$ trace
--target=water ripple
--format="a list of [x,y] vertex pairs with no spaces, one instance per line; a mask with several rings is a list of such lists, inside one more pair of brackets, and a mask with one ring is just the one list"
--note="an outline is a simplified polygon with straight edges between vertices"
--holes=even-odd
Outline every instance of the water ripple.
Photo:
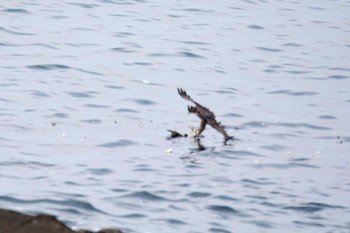
[[66,113],[62,113],[58,112],[60,113],[56,113],[52,115],[48,116],[48,118],[67,118],[70,116]]
[[248,28],[261,30],[265,28],[263,27],[258,25],[252,24],[254,25],[248,25]]
[[103,76],[103,74],[96,72],[82,69],[78,68],[72,68],[72,67],[60,64],[39,64],[37,65],[28,65],[27,68],[35,70],[41,70],[45,71],[56,70],[66,70],[71,69],[86,73],[96,75]]
[[108,148],[113,148],[122,147],[126,146],[137,145],[137,143],[133,141],[124,139],[120,139],[122,140],[119,140],[115,142],[110,142],[98,145],[98,146]]
[[325,226],[326,225],[314,222],[297,221],[293,221],[293,223],[304,226],[317,227],[324,228]]
[[133,50],[130,50],[122,47],[118,47],[116,48],[112,48],[112,51],[123,53],[133,53],[137,51]]
[[290,206],[284,207],[284,209],[297,211],[311,213],[320,211],[328,209],[345,209],[345,207],[336,205],[330,205],[322,203],[310,202],[311,203],[306,203],[302,205],[294,206]]
[[3,12],[12,13],[17,13],[26,14],[30,13],[30,12],[24,9],[20,8],[6,8],[8,9],[4,9]]
[[140,105],[153,105],[157,103],[154,102],[149,100],[143,99],[125,99],[131,101],[132,101]]
[[272,48],[262,47],[255,47],[258,49],[263,51],[272,52],[280,52],[284,50]]
[[26,33],[15,31],[10,30],[3,27],[0,27],[0,31],[3,31],[11,34],[18,35],[36,35],[32,33]]
[[341,80],[350,78],[350,76],[340,75],[332,75],[327,77],[330,79],[332,79]]
[[160,53],[156,53],[148,54],[148,56],[157,57],[180,57],[195,58],[199,58],[201,59],[206,58],[202,56],[192,52],[177,52],[179,53],[172,54]]
[[132,219],[137,219],[146,218],[147,216],[147,215],[136,213],[132,213],[134,214],[129,214],[120,216],[118,217]]
[[42,70],[48,70],[65,69],[70,69],[71,67],[65,65],[57,64],[43,64],[39,65],[32,65],[26,66],[31,69]]
[[232,232],[228,230],[215,227],[216,228],[211,228],[210,227],[209,232],[216,233],[232,233]]
[[266,169],[271,168],[280,169],[284,169],[301,168],[299,167],[307,168],[311,168],[316,169],[321,167],[313,165],[312,165],[305,162],[304,163],[290,162],[291,163],[283,164],[271,164],[273,163],[267,164],[260,164],[250,165],[258,169]]
[[186,195],[190,196],[188,197],[195,198],[205,198],[211,196],[211,194],[206,192],[192,192]]
[[301,44],[293,43],[286,43],[281,46],[292,47],[302,47],[302,45]]
[[94,92],[86,91],[88,92],[67,92],[70,96],[80,98],[89,98],[94,97],[91,95],[96,93]]
[[338,118],[330,115],[322,115],[318,117],[319,119],[332,120],[334,120]]
[[99,7],[99,5],[93,4],[78,3],[66,3],[68,4],[78,6],[83,8],[87,8],[89,9],[97,7]]
[[125,108],[120,108],[114,111],[118,112],[133,113],[137,113],[139,112],[133,109]]
[[320,126],[315,125],[306,123],[279,123],[278,125],[290,128],[305,128],[317,130],[332,130],[332,128]]
[[111,106],[99,104],[86,104],[83,106],[87,107],[92,108],[110,108]]
[[0,196],[0,200],[17,204],[54,204],[60,206],[67,206],[91,212],[105,213],[104,212],[96,208],[91,204],[88,202],[75,200],[75,199],[58,200],[48,199],[37,199],[27,200],[6,196]]
[[147,191],[140,191],[138,192],[133,192],[133,193],[121,196],[120,198],[126,198],[139,199],[143,201],[150,201],[154,202],[155,201],[172,201],[168,199],[160,196],[158,195],[153,194]]
[[225,218],[236,216],[243,217],[248,217],[247,215],[242,212],[235,209],[231,207],[224,205],[208,205],[206,208],[211,211]]
[[320,93],[316,92],[307,91],[299,92],[295,92],[288,90],[276,90],[278,91],[266,92],[269,94],[284,94],[292,96],[306,96],[317,95]]
[[112,173],[114,173],[114,171],[110,169],[104,168],[91,168],[86,170],[88,171],[88,172],[95,175],[108,175]]
[[40,162],[30,161],[24,161],[21,160],[17,161],[10,161],[0,162],[0,166],[20,166],[32,168],[45,167],[54,167],[58,165],[54,164]]
[[113,89],[125,89],[125,88],[121,86],[109,85],[105,85],[105,87]]
[[79,121],[90,124],[101,124],[102,122],[102,120],[98,119],[83,119]]
[[161,219],[156,219],[156,221],[160,221],[165,222],[168,224],[173,225],[187,225],[187,223],[183,221],[177,219],[163,218],[159,218]]

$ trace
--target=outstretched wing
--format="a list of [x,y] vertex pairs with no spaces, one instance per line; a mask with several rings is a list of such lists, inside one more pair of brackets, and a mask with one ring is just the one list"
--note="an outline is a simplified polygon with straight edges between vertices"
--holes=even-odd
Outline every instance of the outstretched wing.
[[201,107],[197,106],[198,114],[204,118],[208,124],[219,132],[224,136],[225,141],[226,141],[232,138],[227,134],[227,133],[223,125],[221,125],[221,123],[216,120],[214,113],[213,113],[208,109],[204,107],[200,106]]
[[206,120],[211,118],[215,120],[215,114],[212,112],[207,108],[201,105],[192,99],[183,89],[179,88],[178,87],[178,92],[180,96],[186,100],[193,102],[196,106],[196,107],[199,117],[204,118],[202,119]]
[[194,101],[183,89],[179,88],[178,87],[178,92],[180,96],[186,100],[193,102],[196,106],[197,111],[197,115],[202,119],[204,120],[215,129],[222,134],[223,134],[225,141],[226,141],[232,138],[227,133],[221,123],[216,120],[215,116],[216,115],[207,108]]
[[195,102],[183,89],[179,88],[177,89],[180,96],[184,99],[192,102],[195,103]]

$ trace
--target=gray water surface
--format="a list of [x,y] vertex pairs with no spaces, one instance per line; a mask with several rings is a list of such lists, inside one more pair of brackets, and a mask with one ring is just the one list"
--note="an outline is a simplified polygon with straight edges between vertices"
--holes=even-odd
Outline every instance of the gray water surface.
[[[3,1],[0,5],[0,188],[0,207],[31,213],[50,213],[74,228],[120,227],[126,232],[186,232],[191,233],[276,232],[350,232],[350,157],[349,153],[350,131],[350,1],[225,1],[189,0],[151,1],[143,0],[31,1]],[[208,126],[199,143],[190,138],[167,140],[170,129],[189,134],[189,126],[197,126],[199,122],[196,116],[187,114],[187,103],[177,95],[176,87],[182,87],[197,101],[212,110],[230,134],[239,139],[224,145],[220,134]]]

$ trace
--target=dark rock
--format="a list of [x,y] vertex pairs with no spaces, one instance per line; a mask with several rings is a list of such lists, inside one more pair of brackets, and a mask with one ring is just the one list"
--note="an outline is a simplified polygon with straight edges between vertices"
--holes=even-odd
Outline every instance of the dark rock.
[[[85,230],[74,231],[61,222],[56,219],[56,217],[49,215],[41,214],[34,216],[27,215],[13,211],[4,209],[0,209],[0,233],[36,233],[40,232],[51,233],[95,233],[91,231]],[[106,229],[102,230],[96,233],[122,233],[120,230]]]

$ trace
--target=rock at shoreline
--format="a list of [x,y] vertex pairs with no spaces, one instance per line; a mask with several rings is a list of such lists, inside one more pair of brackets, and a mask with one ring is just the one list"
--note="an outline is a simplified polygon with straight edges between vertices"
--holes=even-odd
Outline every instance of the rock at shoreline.
[[[92,231],[84,230],[75,231],[71,229],[61,222],[57,220],[54,216],[41,214],[34,216],[27,215],[13,211],[4,209],[0,209],[0,233],[37,233],[41,232],[50,233],[93,233]],[[120,230],[106,229],[105,230],[101,230],[95,233],[122,233]]]

